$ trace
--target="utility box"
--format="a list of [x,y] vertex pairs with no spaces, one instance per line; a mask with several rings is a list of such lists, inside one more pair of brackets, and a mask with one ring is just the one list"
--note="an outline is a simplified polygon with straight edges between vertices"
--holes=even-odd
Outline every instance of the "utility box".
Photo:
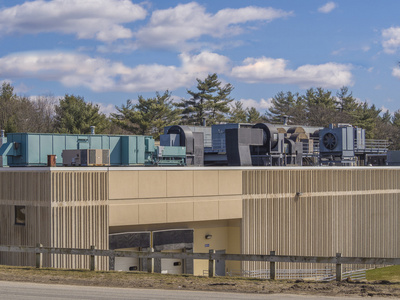
[[110,166],[110,159],[109,150],[99,149],[78,149],[76,150],[63,150],[62,154],[63,162],[64,166]]
[[400,151],[388,151],[387,154],[387,165],[390,166],[400,166]]
[[159,165],[186,165],[186,147],[180,146],[160,146],[155,149],[157,150],[156,151],[154,157],[154,164]]

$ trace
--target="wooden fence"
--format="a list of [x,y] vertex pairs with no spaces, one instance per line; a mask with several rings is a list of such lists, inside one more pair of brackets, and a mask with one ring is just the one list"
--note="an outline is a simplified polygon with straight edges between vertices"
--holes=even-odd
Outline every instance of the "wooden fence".
[[239,254],[235,254],[215,253],[215,250],[209,250],[209,253],[196,253],[184,252],[180,253],[156,252],[152,249],[146,252],[134,251],[100,250],[93,246],[89,249],[61,248],[44,247],[39,244],[35,247],[21,246],[0,246],[0,252],[36,253],[36,268],[42,268],[42,254],[65,254],[86,255],[90,255],[90,270],[96,270],[95,261],[95,256],[105,256],[109,257],[111,262],[115,264],[115,257],[132,257],[142,259],[147,259],[147,271],[153,273],[153,258],[198,259],[209,260],[209,277],[215,276],[215,260],[250,261],[257,261],[270,262],[270,279],[276,280],[276,263],[280,262],[299,263],[323,263],[336,264],[336,281],[342,281],[342,264],[363,264],[386,265],[400,265],[400,258],[383,258],[361,257],[343,257],[338,252],[335,257],[301,256],[275,255],[275,251],[271,251],[269,255]]

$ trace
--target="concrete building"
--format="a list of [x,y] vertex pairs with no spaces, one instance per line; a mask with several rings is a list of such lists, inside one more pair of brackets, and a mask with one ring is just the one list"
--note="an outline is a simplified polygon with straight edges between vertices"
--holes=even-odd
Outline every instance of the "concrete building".
[[[338,252],[345,256],[388,257],[400,257],[400,167],[175,167],[92,167],[26,168],[0,168],[0,244],[35,246],[38,242],[46,246],[72,248],[88,248],[93,244],[99,249],[145,249],[152,247],[157,251],[182,251],[207,252],[211,249],[232,253],[255,254],[267,254],[274,249],[278,255],[334,256]],[[199,260],[191,261],[164,260],[155,264],[156,271],[172,273],[191,273],[201,276],[208,268],[208,262]],[[62,268],[88,268],[89,258],[70,255],[44,255],[44,266]],[[34,254],[0,253],[0,264],[17,265],[35,265]],[[251,262],[229,262],[221,266],[220,273],[235,270],[255,270],[268,268],[267,263]],[[115,268],[123,270],[135,270],[143,268],[143,262],[128,258],[119,258]],[[108,258],[98,258],[98,268],[108,270]],[[313,266],[289,265],[280,264],[280,268],[309,268]]]

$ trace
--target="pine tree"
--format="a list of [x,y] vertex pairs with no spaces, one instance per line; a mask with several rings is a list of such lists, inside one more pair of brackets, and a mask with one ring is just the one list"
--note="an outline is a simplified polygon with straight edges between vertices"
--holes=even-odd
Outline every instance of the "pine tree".
[[230,123],[243,123],[247,121],[246,109],[243,108],[243,103],[239,101],[235,101],[233,106],[231,108],[229,114],[229,119],[228,119]]
[[197,78],[197,91],[186,90],[191,97],[189,100],[184,99],[175,105],[181,109],[182,124],[197,125],[202,125],[204,118],[207,122],[207,125],[211,125],[220,123],[226,121],[226,116],[229,112],[230,108],[229,105],[233,100],[229,96],[233,89],[233,86],[229,83],[221,87],[221,83],[218,79],[218,77],[215,73],[209,76],[203,81]]
[[246,118],[247,116],[246,121],[248,123],[253,123],[251,124],[259,123],[265,121],[262,117],[259,111],[254,107],[251,107],[247,109]]
[[296,93],[289,92],[283,93],[285,92],[280,92],[273,97],[271,101],[271,106],[266,113],[264,119],[269,122],[278,124],[282,124],[284,117],[286,117],[288,121],[288,124],[305,124],[306,121],[304,97]]
[[335,123],[336,112],[336,104],[333,96],[332,98],[331,91],[326,91],[321,88],[317,88],[315,91],[312,87],[306,91],[304,98],[306,107],[307,116],[307,120],[306,125],[313,126],[322,126],[327,127],[331,123]]
[[90,133],[90,126],[96,126],[96,132],[101,133],[108,128],[109,122],[104,114],[99,112],[99,105],[85,102],[83,97],[66,94],[64,99],[60,99],[59,104],[55,108],[56,115],[55,116],[55,125],[56,131],[60,133],[81,134],[86,134]]
[[162,133],[165,126],[177,124],[179,111],[174,109],[171,98],[171,93],[166,91],[161,95],[157,92],[155,97],[146,99],[142,96],[138,96],[138,104],[133,104],[132,100],[128,100],[126,105],[122,105],[121,107],[116,107],[118,113],[111,114],[112,121],[120,127],[134,134],[147,135],[151,135],[157,140]]
[[365,129],[366,133],[366,138],[368,139],[372,139],[377,138],[379,133],[377,134],[376,130],[376,126],[377,120],[381,111],[381,110],[376,108],[374,104],[370,107],[369,107],[367,102],[365,102],[358,108],[357,113],[357,121],[354,125],[361,128]]

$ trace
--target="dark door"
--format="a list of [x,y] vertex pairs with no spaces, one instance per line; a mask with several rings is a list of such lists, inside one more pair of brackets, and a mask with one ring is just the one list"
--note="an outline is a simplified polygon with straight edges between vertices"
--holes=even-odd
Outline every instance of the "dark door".
[[[225,260],[216,260],[215,269],[215,275],[218,276],[225,276]],[[216,253],[220,253],[225,254],[226,252],[226,250],[216,250]]]

